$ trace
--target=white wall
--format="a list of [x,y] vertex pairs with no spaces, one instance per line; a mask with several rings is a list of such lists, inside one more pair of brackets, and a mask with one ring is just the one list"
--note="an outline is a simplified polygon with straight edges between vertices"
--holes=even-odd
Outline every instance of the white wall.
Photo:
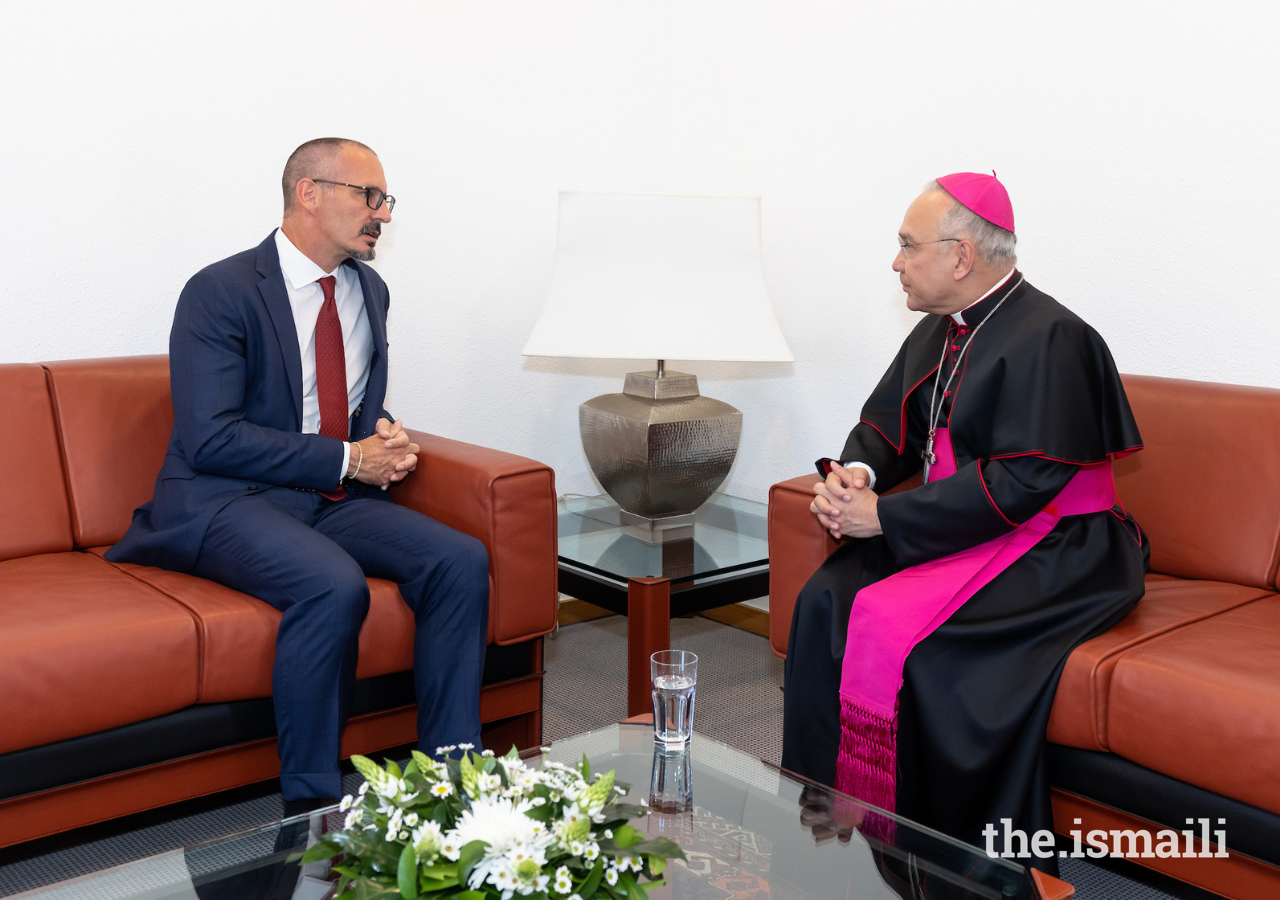
[[555,466],[560,491],[596,492],[577,439],[577,403],[620,388],[623,374],[643,362],[526,360],[519,356],[551,276],[558,188],[763,195],[766,272],[780,321],[797,359],[793,365],[676,363],[699,375],[704,391],[744,410],[743,446],[726,490],[762,500],[771,482],[805,472],[815,457],[837,451],[865,396],[912,324],[890,264],[902,211],[927,179],[951,171],[996,169],[1013,194],[1024,272],[1099,328],[1123,371],[1280,387],[1276,277],[1280,15],[1274,3],[1024,3],[590,2],[389,2],[373,3],[8,3],[0,21],[0,239],[9,263],[0,283],[0,362],[164,352],[173,306],[184,281],[201,266],[259,242],[279,220],[279,175],[289,151],[307,138],[333,134],[358,138],[378,149],[399,205],[376,264],[393,289],[390,408],[413,426],[529,455]]

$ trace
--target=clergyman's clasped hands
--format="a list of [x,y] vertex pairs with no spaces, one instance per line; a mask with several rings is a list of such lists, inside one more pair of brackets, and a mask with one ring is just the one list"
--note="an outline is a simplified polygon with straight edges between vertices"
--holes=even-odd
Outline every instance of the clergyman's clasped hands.
[[882,533],[877,510],[878,495],[871,489],[869,473],[861,467],[847,468],[832,462],[830,473],[825,481],[814,483],[815,498],[809,507],[821,525],[835,538],[847,537],[868,538]]
[[387,490],[390,484],[403,480],[408,474],[416,469],[420,447],[409,439],[401,420],[391,422],[385,418],[378,420],[375,434],[371,435],[358,443],[358,448],[350,456],[347,473],[348,477]]

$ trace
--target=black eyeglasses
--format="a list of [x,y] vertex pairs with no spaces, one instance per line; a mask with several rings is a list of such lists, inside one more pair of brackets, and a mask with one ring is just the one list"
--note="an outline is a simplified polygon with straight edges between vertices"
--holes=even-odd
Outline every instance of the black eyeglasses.
[[351,184],[316,178],[311,178],[315,182],[350,187],[364,193],[367,205],[371,209],[378,210],[385,200],[389,212],[393,211],[396,202],[395,198],[376,187]]

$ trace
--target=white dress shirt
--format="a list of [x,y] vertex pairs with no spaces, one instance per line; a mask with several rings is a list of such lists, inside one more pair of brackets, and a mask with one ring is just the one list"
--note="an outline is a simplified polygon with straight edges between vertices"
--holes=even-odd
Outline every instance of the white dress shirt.
[[[327,275],[335,276],[335,300],[343,336],[349,420],[363,400],[371,367],[373,341],[359,278],[352,268],[340,264],[331,272],[326,273],[292,244],[281,229],[277,229],[274,235],[298,339],[302,370],[302,433],[318,434],[321,424],[315,361],[315,333],[318,316],[324,301],[323,290],[316,280]],[[351,452],[349,443],[345,442],[341,472],[335,480],[335,485],[346,476]]]
[[[1008,282],[1016,268],[1011,268],[1008,273],[979,298],[959,312],[951,315],[952,320],[958,325],[964,327],[968,326],[962,314],[970,308],[990,296],[1001,287]],[[869,476],[868,489],[874,489],[876,480],[875,470],[862,461],[851,461],[842,464],[845,468],[860,467],[865,469]]]

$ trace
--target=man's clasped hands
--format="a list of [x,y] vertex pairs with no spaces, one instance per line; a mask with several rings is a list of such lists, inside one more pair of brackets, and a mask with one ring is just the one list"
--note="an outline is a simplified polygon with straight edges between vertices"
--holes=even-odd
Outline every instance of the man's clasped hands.
[[810,508],[819,522],[834,538],[847,537],[867,538],[882,534],[877,509],[878,495],[869,487],[870,476],[866,469],[859,467],[846,468],[833,462],[827,480],[813,484],[815,496]]
[[391,422],[385,418],[377,420],[376,433],[358,443],[359,449],[353,449],[348,462],[347,476],[364,483],[377,486],[385,491],[393,483],[401,481],[416,468],[420,447],[409,439],[401,420]]

